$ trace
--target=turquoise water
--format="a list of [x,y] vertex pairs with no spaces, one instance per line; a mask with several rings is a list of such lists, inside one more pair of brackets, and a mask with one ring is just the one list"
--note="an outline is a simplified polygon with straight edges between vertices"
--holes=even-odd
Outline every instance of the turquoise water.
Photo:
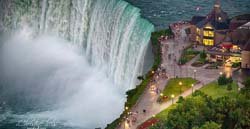
[[[212,9],[214,2],[214,0],[126,0],[135,6],[140,8],[142,10],[142,14],[144,17],[150,21],[155,25],[156,29],[162,29],[168,27],[169,24],[176,21],[183,20],[190,20],[192,16],[197,15],[205,15]],[[221,0],[223,10],[227,12],[228,13],[230,17],[237,15],[246,13],[250,13],[250,0]],[[199,11],[195,11],[197,7],[201,7]]]
[[133,6],[122,0],[10,0],[0,0],[0,32],[11,37],[11,41],[5,42],[0,49],[0,129],[24,128],[49,129],[65,129],[78,127],[82,129],[87,129],[99,127],[104,127],[118,117],[123,110],[126,97],[125,95],[126,91],[136,86],[138,76],[142,75],[143,70],[144,58],[148,49],[149,40],[154,27],[151,23],[141,17],[140,9]]

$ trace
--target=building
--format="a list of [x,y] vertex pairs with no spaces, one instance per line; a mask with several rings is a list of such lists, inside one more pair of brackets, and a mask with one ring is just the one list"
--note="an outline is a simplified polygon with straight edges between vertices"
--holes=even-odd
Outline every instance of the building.
[[237,44],[242,46],[243,47],[248,41],[249,39],[250,41],[250,15],[247,16],[249,16],[248,18],[248,22],[244,22],[244,24],[239,26],[233,30],[231,30],[229,34],[233,42]]
[[241,67],[245,69],[250,69],[250,40],[249,40],[243,49],[242,53],[241,54],[242,62],[241,63]]
[[236,16],[231,19],[229,27],[230,30],[234,30],[243,25],[250,21],[250,14],[244,14],[242,15]]
[[216,0],[212,11],[207,15],[205,16],[194,16],[191,21],[190,32],[190,40],[195,42],[200,45],[210,46],[214,46],[214,45],[222,42],[225,38],[229,29],[229,19],[227,13],[222,10],[221,8],[220,1],[218,0]]

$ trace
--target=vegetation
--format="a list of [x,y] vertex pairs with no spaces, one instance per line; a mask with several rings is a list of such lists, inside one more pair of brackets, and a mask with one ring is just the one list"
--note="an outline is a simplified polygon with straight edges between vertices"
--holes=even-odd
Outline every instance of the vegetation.
[[242,94],[244,94],[249,100],[250,96],[250,77],[248,78],[247,78],[243,84],[246,86],[241,90]]
[[152,71],[157,69],[161,62],[160,44],[158,40],[159,37],[163,35],[172,35],[172,33],[169,29],[167,30],[162,30],[157,32],[153,32],[151,36],[151,40],[155,57],[154,59],[154,63],[150,71],[145,76],[139,76],[138,79],[142,81],[140,85],[136,86],[136,88],[128,91],[126,92],[127,96],[127,100],[124,106],[128,108],[128,110],[124,110],[122,114],[121,114],[119,118],[118,118],[110,124],[107,125],[106,129],[114,129],[121,123],[122,119],[125,115],[126,116],[129,109],[135,105],[137,101],[143,93],[149,82],[152,76]]
[[235,62],[237,63],[233,63],[232,66],[234,68],[240,67],[241,66],[241,62]]
[[207,56],[205,52],[206,51],[202,51],[200,54],[200,55],[199,59],[192,64],[192,66],[196,67],[200,67],[206,64],[207,62],[207,58],[206,60]]
[[221,127],[222,126],[214,122],[207,122],[203,125],[201,125],[203,126],[199,128],[197,127],[192,128],[194,129],[220,129]]
[[169,35],[167,36],[173,35],[172,31],[169,29],[165,30],[162,30],[155,32],[152,33],[151,38],[152,45],[153,49],[153,52],[155,56],[154,57],[154,61],[153,68],[154,70],[157,69],[161,62],[160,43],[158,40],[161,36],[164,36]]
[[[159,101],[159,102],[168,101],[172,94],[174,94],[176,96],[180,95],[183,91],[185,91],[190,88],[191,88],[192,84],[198,83],[197,82],[197,81],[191,78],[174,78],[169,80],[167,85],[166,85],[164,90],[162,92],[163,96],[160,96]],[[179,83],[181,82],[182,84],[180,85]]]
[[165,119],[168,115],[170,111],[176,108],[177,104],[174,104],[172,105],[158,114],[155,116],[157,119],[161,120]]
[[236,84],[231,82],[232,90],[228,90],[227,85],[221,86],[217,82],[213,82],[203,87],[200,91],[196,91],[193,95],[178,103],[165,110],[156,116],[160,121],[157,125],[155,125],[150,129],[245,129],[250,128],[250,99],[249,101],[250,95],[250,77],[244,83],[245,87],[239,92]]
[[187,47],[186,49],[184,49],[179,61],[179,64],[183,64],[181,65],[185,64],[191,60],[200,53],[199,52],[199,51],[193,49],[192,46]]
[[206,95],[210,96],[215,99],[216,98],[222,97],[224,96],[235,97],[237,95],[238,91],[238,87],[236,83],[234,83],[236,82],[232,83],[231,87],[232,85],[232,90],[228,90],[227,87],[228,89],[227,85],[220,86],[217,82],[214,82],[210,83],[206,85],[202,88],[199,90],[205,93]]
[[217,68],[221,65],[217,62],[212,62],[214,63],[210,63],[210,65],[205,68],[207,69],[219,69]]
[[232,77],[227,78],[225,74],[221,75],[218,79],[218,84],[221,85],[225,85],[229,84],[233,82]]

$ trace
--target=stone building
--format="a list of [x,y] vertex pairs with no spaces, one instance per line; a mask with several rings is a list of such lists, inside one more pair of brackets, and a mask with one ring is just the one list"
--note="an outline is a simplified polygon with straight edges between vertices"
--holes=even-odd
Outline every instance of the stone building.
[[205,16],[194,16],[191,21],[190,32],[190,40],[195,42],[198,44],[208,46],[214,46],[214,45],[219,43],[224,40],[226,36],[229,29],[229,19],[227,13],[222,10],[221,8],[220,1],[218,0],[216,0],[212,11],[207,15]]

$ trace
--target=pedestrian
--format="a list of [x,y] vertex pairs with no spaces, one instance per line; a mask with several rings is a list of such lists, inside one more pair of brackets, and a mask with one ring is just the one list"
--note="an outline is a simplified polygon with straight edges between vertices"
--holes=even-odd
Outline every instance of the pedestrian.
[[146,109],[143,109],[143,113],[146,113]]

